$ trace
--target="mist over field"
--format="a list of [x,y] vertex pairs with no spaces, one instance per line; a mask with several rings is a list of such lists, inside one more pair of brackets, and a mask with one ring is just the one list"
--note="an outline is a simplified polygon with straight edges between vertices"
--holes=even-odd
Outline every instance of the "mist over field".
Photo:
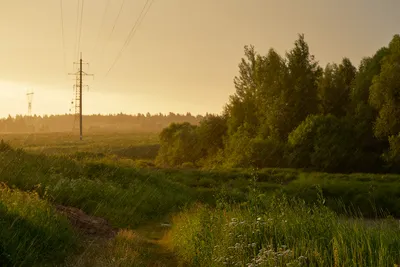
[[398,33],[400,1],[304,1],[300,2],[223,0],[187,1],[122,0],[32,1],[13,0],[3,5],[0,11],[0,58],[4,61],[0,71],[0,266],[159,266],[243,266],[247,267],[292,266],[400,266],[400,37]]

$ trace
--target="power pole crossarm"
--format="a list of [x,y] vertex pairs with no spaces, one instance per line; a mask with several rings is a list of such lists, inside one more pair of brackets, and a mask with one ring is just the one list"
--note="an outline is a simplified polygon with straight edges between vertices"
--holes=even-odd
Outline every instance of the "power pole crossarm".
[[87,64],[88,63],[83,63],[82,56],[82,52],[80,58],[79,62],[74,62],[74,64],[78,64],[79,65],[79,69],[77,73],[69,73],[69,75],[73,75],[76,76],[77,83],[75,86],[76,93],[75,106],[75,115],[78,116],[79,114],[80,134],[80,140],[83,140],[83,85],[83,77],[86,76],[94,76],[93,74],[89,74],[83,71],[83,64]]

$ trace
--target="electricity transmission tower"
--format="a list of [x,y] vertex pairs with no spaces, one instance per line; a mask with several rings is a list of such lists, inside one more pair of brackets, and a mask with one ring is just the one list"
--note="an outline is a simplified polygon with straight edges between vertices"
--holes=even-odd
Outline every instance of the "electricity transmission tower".
[[34,92],[32,91],[28,91],[26,95],[27,95],[28,105],[28,116],[30,117],[32,114],[32,105]]
[[76,77],[76,84],[74,85],[75,93],[75,120],[79,115],[80,135],[80,140],[83,140],[83,113],[82,115],[83,107],[83,86],[87,86],[83,84],[83,77],[86,76],[94,76],[93,74],[89,74],[83,71],[83,64],[88,65],[88,63],[83,63],[82,57],[82,53],[81,52],[79,62],[74,62],[74,65],[78,65],[79,67],[77,72],[75,73],[69,73],[69,75],[75,75]]

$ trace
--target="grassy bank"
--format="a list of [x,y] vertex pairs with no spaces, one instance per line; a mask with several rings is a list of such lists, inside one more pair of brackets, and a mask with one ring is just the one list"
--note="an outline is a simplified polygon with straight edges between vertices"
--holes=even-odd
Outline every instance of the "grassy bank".
[[193,190],[174,182],[166,180],[156,172],[152,174],[142,173],[137,169],[120,166],[99,160],[90,160],[73,158],[66,156],[51,156],[30,154],[20,150],[0,151],[0,180],[13,187],[26,191],[36,190],[42,198],[46,195],[51,202],[79,208],[90,214],[102,217],[108,220],[116,227],[134,227],[148,220],[156,219],[185,205],[193,200]]
[[223,170],[169,169],[155,169],[148,161],[137,161],[130,159],[118,159],[99,153],[81,152],[68,155],[36,155],[16,149],[0,153],[0,180],[23,190],[31,190],[35,188],[41,195],[47,190],[48,194],[56,203],[78,207],[91,214],[105,217],[115,225],[124,227],[137,225],[149,219],[154,219],[196,200],[205,203],[215,205],[215,196],[224,190],[228,194],[231,202],[241,203],[247,200],[250,186],[256,185],[258,189],[267,194],[282,192],[289,196],[304,199],[309,205],[317,202],[317,186],[321,189],[326,199],[326,206],[339,213],[347,212],[349,208],[369,218],[381,217],[389,214],[395,217],[400,217],[399,175],[361,174],[338,174],[318,173],[292,169],[264,169],[256,171],[239,169]]
[[210,204],[215,203],[214,195],[220,194],[221,190],[228,192],[231,201],[236,202],[246,201],[250,189],[253,185],[266,194],[277,192],[282,192],[289,196],[303,199],[309,204],[316,203],[318,194],[317,187],[321,190],[326,199],[326,206],[339,213],[345,213],[350,209],[354,212],[358,212],[367,217],[372,218],[385,216],[389,214],[396,217],[400,217],[400,197],[398,193],[400,189],[400,175],[390,174],[373,174],[365,173],[341,174],[319,173],[293,169],[262,169],[257,171],[245,169],[217,170],[176,170],[160,170],[167,179],[181,183],[196,189],[200,195],[200,199]]
[[45,201],[40,199],[35,193],[27,193],[10,189],[2,184],[0,191],[0,266],[54,266],[55,264],[62,263],[67,255],[73,251],[77,244],[77,240],[71,228],[67,219],[57,214],[51,205]]
[[193,266],[372,266],[392,266],[400,261],[399,251],[400,247],[400,235],[397,222],[389,220],[370,226],[360,219],[349,221],[340,218],[321,203],[310,207],[301,201],[291,200],[282,197],[276,198],[266,198],[262,195],[254,197],[247,205],[238,206],[223,204],[215,208],[208,208],[204,206],[198,206],[187,210],[174,217],[171,238],[173,246],[180,259],[188,262]]
[[[141,225],[163,219],[168,214],[179,212],[174,218],[170,239],[180,261],[190,263],[194,266],[220,266],[224,265],[249,266],[301,266],[305,264],[312,266],[391,266],[399,262],[400,236],[397,223],[392,220],[384,220],[372,226],[357,218],[356,214],[374,217],[384,214],[383,209],[395,216],[400,216],[399,175],[357,174],[338,174],[316,173],[291,169],[276,169],[248,170],[241,169],[219,170],[177,169],[157,169],[150,162],[117,157],[99,152],[81,152],[65,155],[39,154],[12,148],[4,144],[0,146],[0,180],[16,190],[4,189],[0,198],[0,211],[4,214],[1,227],[1,260],[6,264],[34,266],[44,262],[53,264],[59,262],[72,252],[76,242],[66,221],[55,214],[49,203],[77,207],[90,214],[107,219],[116,227],[129,229],[120,233],[115,240],[87,252],[90,256],[76,266],[88,266],[92,263],[99,265],[114,259],[129,266],[141,262],[145,265],[155,253],[134,248],[139,244],[147,244],[150,251],[164,251],[136,238],[131,229]],[[275,194],[297,199],[273,198]],[[350,216],[353,220],[343,220],[342,214]],[[25,191],[37,193],[23,193],[17,190]],[[102,252],[104,257],[95,257]],[[356,212],[349,215],[349,209]]]

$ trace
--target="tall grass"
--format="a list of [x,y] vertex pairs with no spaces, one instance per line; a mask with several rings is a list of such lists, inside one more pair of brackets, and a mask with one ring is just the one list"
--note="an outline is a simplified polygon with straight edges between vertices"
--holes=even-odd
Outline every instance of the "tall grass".
[[20,191],[12,190],[2,184],[0,191],[0,266],[54,266],[54,264],[63,262],[65,258],[76,246],[77,240],[66,218],[56,214],[52,206],[45,201],[40,199],[36,193],[25,193]]
[[399,225],[393,221],[384,221],[369,225],[360,218],[349,221],[341,218],[323,205],[323,201],[313,206],[306,205],[303,201],[288,199],[283,196],[270,198],[260,195],[251,198],[247,205],[229,205],[224,202],[215,208],[198,205],[179,214],[174,217],[171,237],[175,251],[181,259],[188,262],[193,266],[366,266],[392,266],[400,262],[400,236]]
[[0,152],[0,180],[12,187],[27,191],[36,190],[42,197],[46,193],[49,200],[55,203],[80,208],[90,214],[107,218],[115,227],[134,227],[146,221],[162,217],[169,212],[185,205],[193,199],[192,190],[182,185],[166,180],[156,172],[151,173],[142,173],[135,169],[118,165],[97,159],[93,160],[76,159],[65,156],[32,155],[21,150],[14,151]]

